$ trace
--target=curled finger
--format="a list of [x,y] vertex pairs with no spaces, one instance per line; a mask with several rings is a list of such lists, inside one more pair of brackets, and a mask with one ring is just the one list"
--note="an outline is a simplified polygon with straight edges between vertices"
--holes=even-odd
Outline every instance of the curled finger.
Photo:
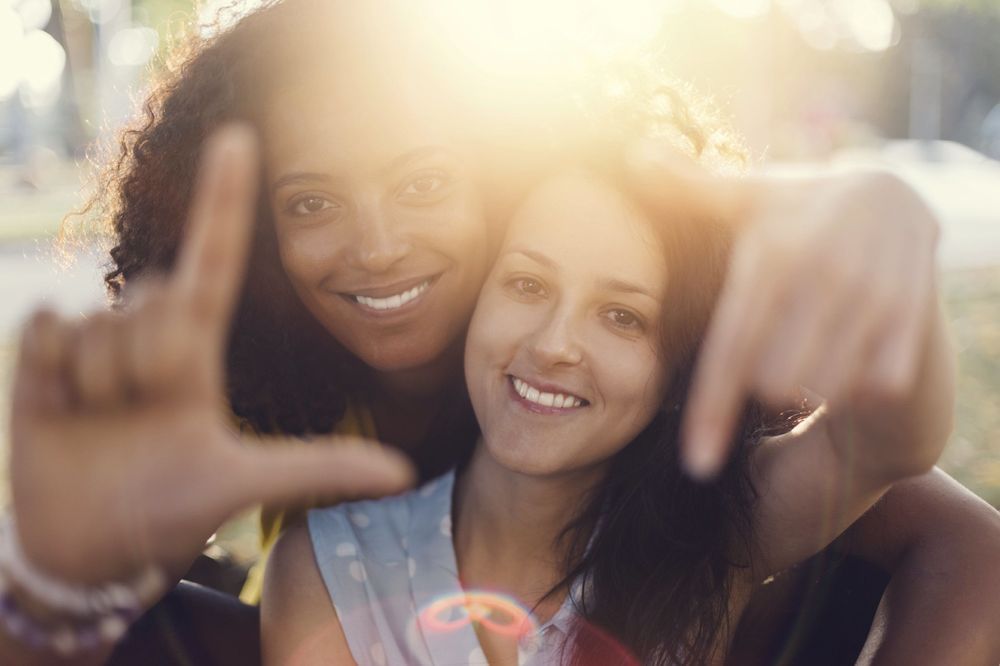
[[107,408],[119,403],[126,397],[119,337],[119,323],[117,315],[107,312],[98,312],[90,316],[82,325],[78,337],[72,366],[77,398],[81,405]]
[[165,388],[171,385],[176,376],[183,371],[181,365],[185,336],[174,329],[183,328],[182,318],[171,308],[170,296],[162,285],[147,290],[140,308],[133,312],[127,321],[124,344],[125,350],[125,375],[133,391],[140,395],[162,393]]
[[14,386],[14,414],[45,413],[66,409],[69,400],[68,375],[66,365],[70,347],[67,325],[51,310],[37,310],[23,328]]

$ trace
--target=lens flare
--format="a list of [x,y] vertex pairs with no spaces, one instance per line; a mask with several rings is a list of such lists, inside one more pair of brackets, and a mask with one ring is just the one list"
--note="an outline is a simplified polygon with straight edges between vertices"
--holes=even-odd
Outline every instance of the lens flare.
[[520,640],[533,636],[538,630],[538,626],[531,613],[512,597],[498,593],[479,591],[469,591],[441,597],[433,601],[420,611],[417,621],[421,626],[431,631],[445,634],[454,632],[470,624],[476,624],[495,634]]

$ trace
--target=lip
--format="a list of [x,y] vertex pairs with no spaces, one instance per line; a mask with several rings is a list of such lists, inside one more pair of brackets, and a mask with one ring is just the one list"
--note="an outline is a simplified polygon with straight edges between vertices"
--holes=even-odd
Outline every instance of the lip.
[[[568,415],[576,413],[585,408],[590,406],[591,402],[575,392],[551,383],[529,380],[519,375],[505,374],[504,378],[511,399],[524,409],[534,413],[548,415]],[[515,376],[543,392],[558,393],[575,396],[584,402],[578,407],[550,407],[533,402],[521,397],[514,386],[513,380]]]
[[432,273],[399,281],[385,285],[374,287],[367,287],[354,290],[339,290],[337,294],[349,299],[354,296],[363,296],[373,298],[384,298],[402,293],[424,282],[431,281],[431,288],[444,272],[438,273]]
[[[396,319],[406,316],[421,306],[435,287],[443,273],[436,273],[375,288],[364,289],[352,292],[337,292],[338,296],[351,305],[366,318],[379,320]],[[398,308],[380,310],[361,303],[356,300],[354,296],[363,296],[373,298],[384,298],[404,292],[426,282],[428,286],[417,296]]]

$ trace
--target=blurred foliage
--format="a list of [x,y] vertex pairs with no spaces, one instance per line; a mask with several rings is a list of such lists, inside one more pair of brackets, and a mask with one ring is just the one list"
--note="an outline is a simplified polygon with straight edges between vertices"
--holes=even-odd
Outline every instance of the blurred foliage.
[[133,11],[137,16],[142,16],[146,25],[156,27],[168,24],[180,18],[189,17],[195,8],[196,2],[192,0],[134,0]]
[[958,389],[955,433],[941,460],[941,466],[994,506],[1000,507],[1000,389],[1000,267],[947,273],[943,285],[947,310],[958,355]]
[[197,0],[133,0],[133,15],[139,22],[156,30],[159,36],[159,52],[164,55],[173,44],[173,40],[182,35],[189,26],[193,15],[198,4]]

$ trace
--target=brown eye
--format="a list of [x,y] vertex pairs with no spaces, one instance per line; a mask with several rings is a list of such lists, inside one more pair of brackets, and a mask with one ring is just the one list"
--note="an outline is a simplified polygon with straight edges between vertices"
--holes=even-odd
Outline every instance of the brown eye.
[[427,194],[438,190],[442,185],[441,179],[437,177],[428,176],[419,178],[411,182],[404,190],[404,194]]
[[521,293],[528,295],[539,295],[545,291],[539,281],[529,278],[519,278],[514,281],[515,288]]
[[452,180],[448,173],[440,170],[422,171],[403,183],[398,192],[398,196],[402,201],[415,204],[435,202],[448,193],[448,186],[452,184]]
[[516,276],[505,280],[502,283],[504,290],[515,297],[523,299],[534,299],[546,296],[546,289],[544,284],[539,280],[531,277],[521,276]]
[[289,212],[294,215],[298,215],[302,216],[313,215],[334,207],[337,205],[323,197],[313,195],[299,198],[292,201],[289,207]]
[[642,320],[636,315],[628,310],[619,308],[615,308],[606,312],[605,315],[611,322],[616,327],[626,330],[642,330],[643,326]]

